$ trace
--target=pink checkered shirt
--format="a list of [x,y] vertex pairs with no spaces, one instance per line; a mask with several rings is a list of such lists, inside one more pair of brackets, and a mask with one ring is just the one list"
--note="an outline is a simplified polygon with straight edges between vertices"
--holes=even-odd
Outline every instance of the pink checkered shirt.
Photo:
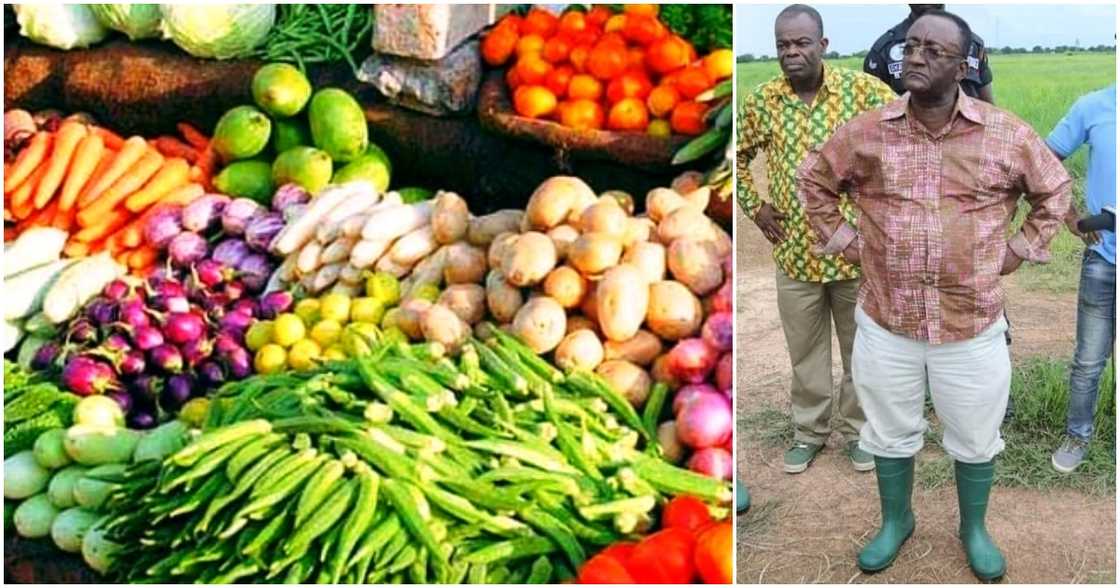
[[[858,300],[859,306],[883,328],[908,338],[937,344],[974,338],[1003,314],[1003,296],[999,273],[1008,247],[1027,261],[1048,262],[1048,246],[1070,206],[1071,180],[1063,166],[1031,127],[1011,114],[960,93],[950,124],[934,134],[908,113],[909,93],[880,109],[862,114],[839,129],[828,142],[811,150],[797,172],[798,194],[811,225],[821,238],[824,253],[840,253],[856,238],[863,274]],[[1009,227],[1021,193],[1032,207],[1021,229],[1008,239]],[[859,212],[856,228],[844,221],[837,204],[846,192]]]

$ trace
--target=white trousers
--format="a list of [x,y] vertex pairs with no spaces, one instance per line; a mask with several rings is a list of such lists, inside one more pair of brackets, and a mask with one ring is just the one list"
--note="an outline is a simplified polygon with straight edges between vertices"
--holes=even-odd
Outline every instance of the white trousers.
[[924,416],[924,397],[928,385],[936,413],[944,427],[942,445],[953,459],[967,463],[987,463],[1005,447],[999,431],[1009,397],[1011,370],[1009,354],[1004,334],[1008,327],[1003,317],[973,339],[936,345],[908,338],[886,331],[857,306],[854,314],[857,326],[852,355],[852,374],[857,395],[867,420],[860,432],[860,448],[874,455],[891,458],[902,458],[914,456],[923,447],[923,435],[929,425]]

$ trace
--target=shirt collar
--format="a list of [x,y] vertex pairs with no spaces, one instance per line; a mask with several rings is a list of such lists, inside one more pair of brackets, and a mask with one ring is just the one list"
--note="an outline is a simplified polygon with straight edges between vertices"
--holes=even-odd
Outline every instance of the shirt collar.
[[[969,121],[982,125],[986,125],[986,118],[977,103],[977,99],[971,98],[958,88],[957,98],[951,120],[955,119],[958,114]],[[880,110],[880,120],[885,121],[900,118],[907,114],[911,94],[907,91],[898,99],[891,102]]]
[[[844,83],[840,74],[836,69],[831,67],[826,63],[822,62],[822,66],[823,70],[821,87],[818,91],[817,96],[814,100],[814,105],[818,102],[822,94],[827,95],[833,91],[832,88],[840,89]],[[781,82],[782,97],[789,101],[801,102],[800,98],[794,90],[787,77],[781,76]]]

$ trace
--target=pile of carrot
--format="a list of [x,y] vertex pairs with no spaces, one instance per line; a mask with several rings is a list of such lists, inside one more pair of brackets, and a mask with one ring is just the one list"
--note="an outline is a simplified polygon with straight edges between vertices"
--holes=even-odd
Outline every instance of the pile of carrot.
[[211,186],[211,179],[218,160],[208,137],[184,122],[177,126],[184,139],[166,135],[149,141],[138,135],[125,139],[107,129],[68,119],[55,132],[39,130],[10,164],[5,163],[4,184],[4,218],[15,226],[5,225],[5,241],[18,237],[26,229],[37,226],[52,226],[71,233],[63,253],[70,257],[80,257],[108,250],[117,261],[140,274],[155,266],[159,252],[143,242],[143,226],[156,209],[170,205],[184,205],[204,194]]

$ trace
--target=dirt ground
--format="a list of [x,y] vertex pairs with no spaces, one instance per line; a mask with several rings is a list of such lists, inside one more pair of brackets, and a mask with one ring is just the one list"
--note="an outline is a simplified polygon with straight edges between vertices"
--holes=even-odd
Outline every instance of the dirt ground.
[[[842,439],[835,434],[807,472],[795,476],[781,472],[783,449],[752,441],[749,434],[737,435],[738,473],[751,492],[752,510],[738,519],[737,575],[738,583],[975,583],[956,535],[957,509],[954,485],[929,492],[916,487],[913,500],[918,528],[892,567],[875,575],[864,574],[854,565],[857,552],[877,530],[879,509],[874,473],[856,473],[841,451]],[[1050,491],[996,487],[989,509],[988,528],[1009,561],[1005,583],[1115,583],[1116,517],[1115,496],[1091,496],[1070,490]],[[737,407],[738,430],[743,432],[745,416],[773,408],[788,414],[789,358],[776,307],[774,266],[768,244],[754,225],[740,213],[736,218]],[[1028,292],[1012,279],[1006,283],[1009,318],[1013,327],[1012,359],[1044,354],[1066,358],[1072,353],[1076,307],[1075,294],[1055,295]],[[834,379],[840,379],[839,352],[835,350]],[[939,449],[926,447],[925,457],[936,457]]]

